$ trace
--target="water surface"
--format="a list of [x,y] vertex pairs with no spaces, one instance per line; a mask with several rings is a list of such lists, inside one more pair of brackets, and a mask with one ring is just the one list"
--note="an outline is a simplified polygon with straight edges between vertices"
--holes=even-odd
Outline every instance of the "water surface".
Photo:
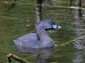
[[[1,5],[0,8],[0,63],[4,63],[8,60],[7,59],[6,55],[11,52],[12,53],[17,55],[27,60],[27,61],[35,63],[35,62],[39,63],[43,62],[41,63],[48,63],[46,62],[51,63],[51,62],[56,63],[84,63],[85,61],[85,42],[84,44],[85,40],[85,24],[83,19],[79,17],[77,11],[78,13],[78,10],[72,9],[70,13],[68,6],[68,2],[67,0],[63,1],[64,0],[59,0],[56,5],[46,4],[43,5],[43,18],[51,19],[52,20],[62,26],[62,28],[63,29],[59,30],[52,31],[50,35],[55,42],[58,46],[57,46],[53,49],[44,49],[46,50],[41,49],[36,52],[38,53],[32,53],[28,52],[28,53],[19,52],[15,45],[14,46],[13,40],[25,34],[32,32],[34,32],[34,26],[36,22],[35,7],[35,1],[31,0],[19,0],[19,2],[15,5],[14,9],[13,7],[10,11],[7,10],[10,5],[11,4],[0,4]],[[13,60],[14,62],[19,63],[17,62]]]

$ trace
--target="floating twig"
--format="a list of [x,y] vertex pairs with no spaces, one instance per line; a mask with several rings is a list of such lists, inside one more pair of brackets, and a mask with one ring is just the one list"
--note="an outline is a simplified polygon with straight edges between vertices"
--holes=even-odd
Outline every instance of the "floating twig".
[[10,52],[7,56],[8,60],[8,63],[12,63],[11,59],[13,59],[21,63],[27,63],[29,62],[19,57],[18,56],[11,53]]

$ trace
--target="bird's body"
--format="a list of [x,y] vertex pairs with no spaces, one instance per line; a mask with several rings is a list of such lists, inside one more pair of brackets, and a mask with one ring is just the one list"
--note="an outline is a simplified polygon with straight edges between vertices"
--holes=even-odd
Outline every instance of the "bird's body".
[[42,21],[37,24],[36,23],[35,30],[36,28],[36,33],[32,33],[24,35],[20,37],[15,40],[13,40],[16,46],[20,48],[20,47],[27,48],[47,48],[54,47],[54,42],[49,36],[46,30],[46,29],[50,29],[57,28],[55,29],[62,28],[58,25],[57,25],[50,20],[42,20]]
[[[32,48],[47,48],[51,46],[49,45],[54,45],[54,43],[52,39],[49,37],[48,39],[49,39],[48,41],[45,35],[45,38],[44,36],[42,40],[43,42],[40,41],[40,39],[39,41],[37,36],[36,33],[29,33],[31,34],[27,34],[20,37],[16,40],[13,40],[14,42],[17,46],[17,47],[21,47]],[[51,41],[53,43],[51,44],[52,43],[49,44],[47,43]],[[48,44],[48,46],[46,45]],[[44,41],[43,40],[44,38]],[[45,40],[46,40],[46,41],[45,42]]]

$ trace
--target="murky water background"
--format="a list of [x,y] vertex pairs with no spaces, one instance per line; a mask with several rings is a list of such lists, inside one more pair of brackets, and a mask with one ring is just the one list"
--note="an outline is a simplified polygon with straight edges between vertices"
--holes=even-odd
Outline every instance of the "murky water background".
[[[5,56],[9,53],[12,53],[17,55],[21,57],[22,58],[26,59],[27,61],[35,63],[35,62],[40,63],[52,63],[50,62],[55,63],[84,63],[85,61],[85,21],[83,19],[85,18],[81,17],[79,17],[78,12],[78,10],[72,9],[69,10],[68,6],[69,8],[68,2],[67,0],[63,1],[64,0],[58,0],[58,2],[54,5],[48,3],[44,3],[43,8],[43,18],[51,19],[52,20],[62,26],[62,28],[61,30],[57,30],[56,32],[56,30],[51,32],[50,35],[55,42],[58,46],[57,46],[53,49],[48,49],[42,50],[44,49],[37,50],[37,52],[36,54],[32,53],[27,53],[19,52],[13,42],[13,40],[25,34],[32,32],[34,32],[34,24],[36,23],[35,6],[35,2],[32,0],[19,0],[15,7],[9,11],[7,11],[7,8],[11,5],[7,4],[0,4],[0,63],[4,63],[7,62],[7,57]],[[19,63],[17,62],[13,60],[13,62]],[[85,14],[83,12],[83,14],[82,16]],[[35,50],[30,49],[33,51]]]

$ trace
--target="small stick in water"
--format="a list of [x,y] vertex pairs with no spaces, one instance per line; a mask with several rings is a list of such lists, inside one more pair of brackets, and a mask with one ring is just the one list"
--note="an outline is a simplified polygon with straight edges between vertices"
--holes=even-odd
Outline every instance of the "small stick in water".
[[27,63],[29,62],[25,60],[11,53],[10,52],[7,56],[8,60],[8,63],[12,63],[11,59],[13,59],[21,63]]

